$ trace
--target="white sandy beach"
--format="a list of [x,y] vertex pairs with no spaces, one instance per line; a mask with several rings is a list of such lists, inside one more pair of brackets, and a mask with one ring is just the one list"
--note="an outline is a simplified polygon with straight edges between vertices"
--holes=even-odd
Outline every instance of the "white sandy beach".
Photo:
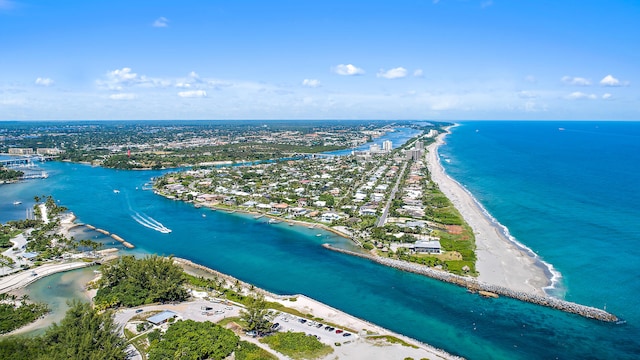
[[504,235],[498,226],[487,217],[481,207],[473,198],[467,190],[446,174],[440,162],[437,148],[444,143],[444,134],[438,137],[436,142],[427,147],[427,160],[432,179],[439,186],[441,191],[449,198],[475,233],[477,261],[476,268],[479,273],[478,279],[487,283],[506,287],[514,290],[545,295],[543,288],[550,284],[543,268],[538,264],[534,258],[519,248]]

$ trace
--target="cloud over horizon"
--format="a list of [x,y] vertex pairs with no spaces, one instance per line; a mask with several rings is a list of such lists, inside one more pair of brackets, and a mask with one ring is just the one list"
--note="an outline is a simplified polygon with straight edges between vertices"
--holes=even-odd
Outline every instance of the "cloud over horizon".
[[339,64],[332,69],[333,72],[339,75],[347,76],[360,75],[364,74],[366,72],[361,68],[359,68],[351,64]]
[[578,92],[574,92],[568,95],[567,98],[572,100],[587,99],[593,100],[597,99],[597,96],[594,94],[589,94],[577,91]]
[[113,100],[132,100],[137,98],[137,96],[135,94],[131,93],[116,93],[118,94],[113,94],[109,95],[109,98]]
[[320,86],[320,81],[316,79],[304,79],[302,83],[302,85],[307,87],[316,88]]
[[47,87],[53,85],[54,83],[54,81],[50,78],[45,78],[39,77],[35,80],[35,84],[38,85]]
[[628,82],[622,83],[621,81],[610,74],[606,76],[599,83],[603,86],[615,87],[619,86],[628,85]]
[[156,19],[152,25],[154,27],[159,27],[163,28],[164,27],[168,27],[168,23],[169,21],[168,19],[164,17],[159,17],[161,18]]
[[562,82],[569,85],[584,86],[588,86],[592,84],[591,80],[581,77],[577,77],[563,76],[561,79]]
[[408,70],[402,67],[398,67],[396,68],[390,69],[386,71],[382,69],[378,72],[376,76],[388,79],[395,79],[407,77]]
[[206,91],[202,90],[194,90],[190,91],[186,91],[178,92],[178,96],[182,98],[202,98],[207,97],[207,95]]

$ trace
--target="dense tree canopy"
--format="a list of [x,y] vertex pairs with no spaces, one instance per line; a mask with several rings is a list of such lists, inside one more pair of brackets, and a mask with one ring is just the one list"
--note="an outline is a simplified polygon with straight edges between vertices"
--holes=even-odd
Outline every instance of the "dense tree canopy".
[[110,313],[99,313],[87,303],[74,302],[59,326],[55,324],[41,337],[30,338],[24,337],[13,337],[0,340],[0,359],[25,360],[88,360],[126,360],[125,350],[126,346],[124,339],[117,335],[116,328]]
[[183,270],[178,266],[174,264],[172,259],[155,256],[151,256],[141,259],[137,259],[132,256],[123,256],[113,263],[102,265],[102,276],[98,283],[99,289],[94,300],[99,307],[111,307],[120,305],[127,306],[135,306],[157,302],[172,301],[181,301],[187,298],[187,292],[182,286],[185,280]]
[[149,352],[149,360],[176,359],[192,360],[207,359],[223,359],[230,355],[237,347],[239,339],[233,332],[211,322],[196,322],[192,320],[179,321],[171,325],[165,334],[161,335],[160,340],[152,342]]

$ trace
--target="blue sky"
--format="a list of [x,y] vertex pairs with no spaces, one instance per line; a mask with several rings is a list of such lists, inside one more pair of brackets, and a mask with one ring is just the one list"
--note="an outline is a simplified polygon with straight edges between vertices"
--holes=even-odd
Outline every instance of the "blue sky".
[[640,1],[597,0],[565,1],[527,0],[446,0],[344,1],[322,0],[277,1],[107,1],[68,1],[0,0],[0,120],[42,119],[424,119],[445,120],[490,119],[640,119]]

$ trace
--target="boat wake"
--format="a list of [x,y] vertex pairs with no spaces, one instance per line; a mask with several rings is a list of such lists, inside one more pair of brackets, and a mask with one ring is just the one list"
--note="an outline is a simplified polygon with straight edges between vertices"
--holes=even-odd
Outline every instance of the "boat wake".
[[145,214],[140,214],[136,212],[135,214],[131,216],[136,222],[143,226],[162,233],[170,233],[173,231],[162,224],[156,220],[149,216]]

